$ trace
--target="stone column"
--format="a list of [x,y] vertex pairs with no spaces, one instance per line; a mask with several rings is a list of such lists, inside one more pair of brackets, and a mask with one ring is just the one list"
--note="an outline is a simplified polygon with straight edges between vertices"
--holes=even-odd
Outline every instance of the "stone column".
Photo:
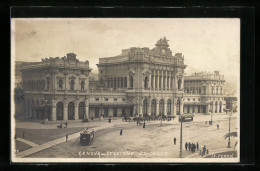
[[147,105],[148,105],[147,109],[147,113],[150,117],[151,115],[151,101],[149,101]]
[[56,121],[57,120],[56,115],[56,106],[52,106],[52,110],[51,108],[52,112],[52,116],[51,119],[52,121]]
[[157,70],[157,90],[159,90],[159,70]]
[[166,69],[165,74],[165,88],[167,91],[168,87],[168,74],[167,73],[168,71]]
[[139,113],[137,114],[141,114],[139,115],[143,116],[143,106],[141,102],[140,101],[139,108]]
[[151,91],[151,74],[149,74],[148,79],[148,87]]
[[156,78],[155,74],[155,70],[153,70],[153,78],[154,76],[153,81],[153,89],[155,89],[155,76]]
[[176,112],[177,104],[175,99],[173,102],[173,103],[172,107],[173,105],[172,111],[173,109],[173,115],[176,115]]
[[64,113],[63,120],[68,120],[68,107],[66,103],[64,106],[64,112],[63,110]]
[[206,107],[206,114],[209,113],[210,105],[209,103]]
[[161,70],[161,88],[163,91],[163,70]]
[[127,88],[131,87],[128,85],[130,85],[130,81],[129,78],[130,80],[129,75],[127,75]]
[[79,118],[78,112],[79,108],[78,110],[78,105],[75,105],[75,113],[74,117],[75,115],[75,120],[78,120]]
[[89,118],[89,108],[88,104],[85,108],[85,116],[88,120]]
[[183,102],[181,102],[180,113],[181,114],[183,114],[184,108]]

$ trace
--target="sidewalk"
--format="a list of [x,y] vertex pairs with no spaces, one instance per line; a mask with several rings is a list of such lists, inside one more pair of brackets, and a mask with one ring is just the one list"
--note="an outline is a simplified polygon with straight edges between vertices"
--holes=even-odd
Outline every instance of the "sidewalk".
[[[64,143],[66,139],[67,138],[63,137],[58,139],[57,139],[46,143],[41,145],[35,146],[34,147],[29,149],[16,154],[16,157],[22,158],[32,154],[43,150],[59,144],[62,143]],[[81,130],[80,132],[79,132],[69,135],[68,140],[68,141],[72,139],[77,138],[80,136],[80,135]],[[110,127],[114,126],[114,124],[106,124],[106,125],[98,127],[95,128],[95,131]]]
[[29,145],[33,147],[35,147],[39,146],[39,145],[33,142],[29,141],[25,139],[19,138],[16,139],[16,140],[24,143]]

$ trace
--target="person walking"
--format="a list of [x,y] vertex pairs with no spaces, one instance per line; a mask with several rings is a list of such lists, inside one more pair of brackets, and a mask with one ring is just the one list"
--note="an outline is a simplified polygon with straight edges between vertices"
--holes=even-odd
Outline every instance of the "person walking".
[[219,130],[219,124],[217,124],[217,130]]
[[145,122],[144,120],[143,127],[144,129],[145,127]]
[[204,144],[202,155],[205,155],[206,150],[206,146]]
[[187,152],[187,147],[188,145],[186,141],[185,145],[185,149]]
[[197,151],[199,149],[199,145],[197,141]]
[[209,154],[209,150],[207,148],[206,152],[207,156]]
[[66,134],[66,143],[68,140],[68,134]]
[[121,128],[120,132],[120,136],[121,136],[123,132]]
[[194,142],[194,153],[196,150],[196,144]]
[[176,140],[177,140],[175,136],[174,138],[174,145],[176,145]]
[[188,146],[189,152],[191,148],[191,145],[189,141]]

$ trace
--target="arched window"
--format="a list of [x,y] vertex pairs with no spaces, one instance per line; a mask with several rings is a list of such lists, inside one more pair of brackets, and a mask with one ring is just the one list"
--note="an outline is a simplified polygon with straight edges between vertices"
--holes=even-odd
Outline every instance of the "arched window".
[[57,120],[63,120],[63,103],[62,102],[58,102],[56,106],[56,114]]
[[162,98],[159,102],[159,115],[164,115],[164,102]]
[[124,78],[125,84],[124,85],[125,87],[124,88],[128,87],[127,86],[127,77]]
[[51,78],[47,77],[47,90],[49,90],[50,86],[50,79]]
[[147,115],[147,102],[146,98],[143,102],[143,114],[146,115]]
[[81,84],[81,90],[84,90],[85,83],[82,79]]
[[220,102],[219,107],[219,113],[223,112],[222,111],[222,102]]
[[210,105],[210,111],[212,114],[213,110],[213,102],[211,102]]
[[220,89],[220,94],[222,94],[222,86]]
[[130,88],[133,88],[133,83],[134,79],[133,81],[133,76],[130,76]]
[[74,120],[75,118],[75,112],[74,103],[72,102],[71,101],[68,105],[68,119],[70,120]]
[[181,79],[178,79],[178,89],[181,89]]
[[84,119],[85,115],[85,103],[84,102],[80,102],[79,105],[79,113],[78,111],[79,115],[79,119]]
[[211,92],[211,94],[214,94],[214,87],[212,87]]
[[201,94],[201,87],[199,87],[199,92],[197,93]]
[[73,79],[70,81],[70,90],[74,90],[74,85],[75,83]]
[[156,115],[156,100],[154,98],[151,102],[151,113],[152,115]]
[[170,98],[167,102],[167,115],[170,115],[171,113],[171,102]]
[[144,82],[144,88],[148,88],[148,76],[146,76]]
[[59,89],[61,90],[63,86],[63,82],[62,79],[59,79]]
[[218,88],[216,88],[216,93],[218,96]]

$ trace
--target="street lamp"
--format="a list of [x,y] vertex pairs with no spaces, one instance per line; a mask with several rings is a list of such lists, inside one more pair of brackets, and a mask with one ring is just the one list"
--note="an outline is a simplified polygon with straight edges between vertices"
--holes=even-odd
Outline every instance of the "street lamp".
[[182,119],[179,121],[181,122],[180,135],[180,149],[179,158],[182,158]]
[[227,148],[231,148],[230,143],[230,122],[231,120],[232,110],[229,114],[229,133],[228,144]]

